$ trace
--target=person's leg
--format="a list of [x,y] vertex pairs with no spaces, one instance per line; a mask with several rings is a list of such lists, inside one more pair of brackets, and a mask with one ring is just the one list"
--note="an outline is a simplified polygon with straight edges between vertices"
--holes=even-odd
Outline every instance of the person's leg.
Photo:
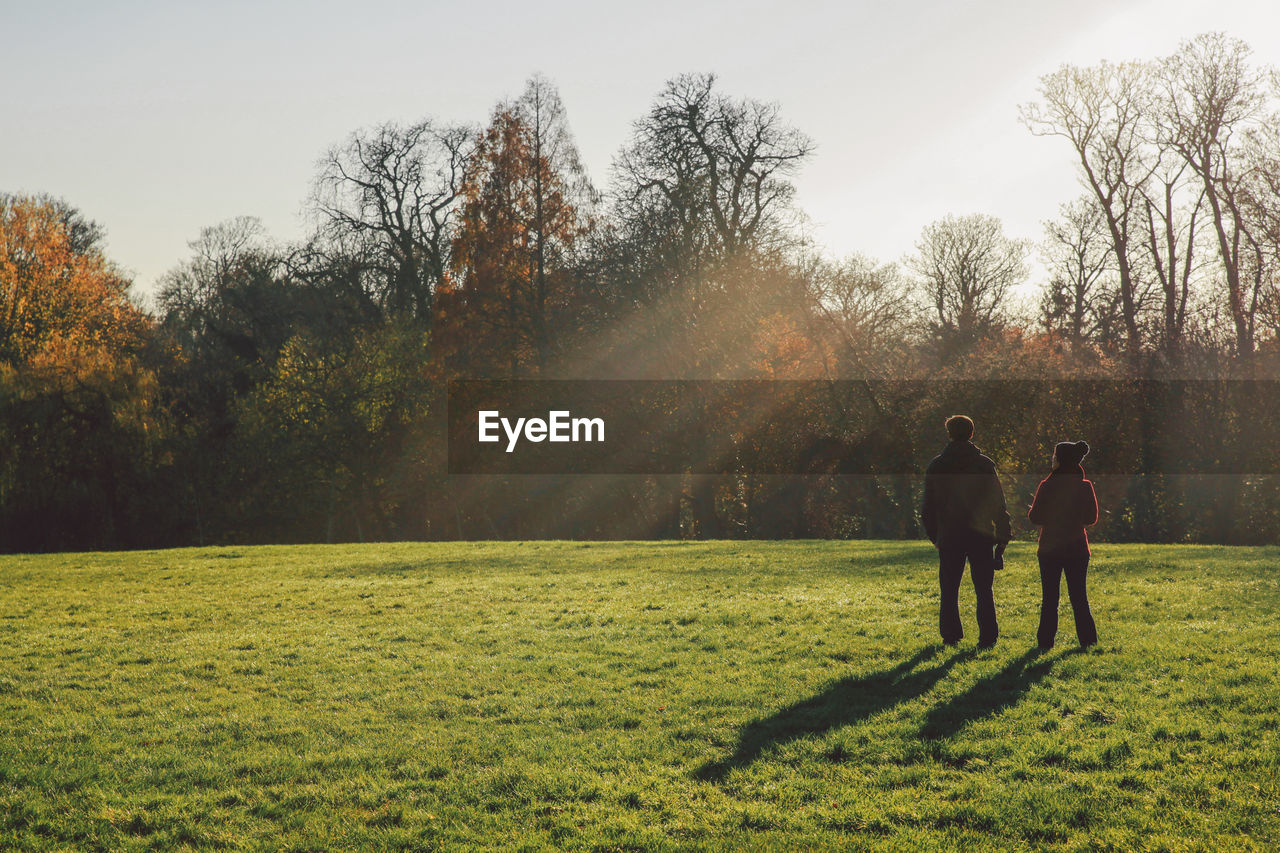
[[1065,570],[1067,587],[1074,618],[1078,640],[1082,646],[1090,646],[1098,642],[1096,627],[1087,598],[1086,579],[1089,556],[1086,554],[1068,561]]
[[988,646],[994,644],[998,637],[998,627],[993,592],[993,585],[995,569],[994,554],[994,544],[974,543],[968,550],[970,570],[976,598],[979,633],[978,646]]
[[1042,599],[1039,625],[1037,633],[1038,645],[1043,648],[1051,648],[1054,644],[1058,623],[1058,612],[1060,596],[1060,581],[1062,573],[1061,562],[1052,555],[1042,555],[1038,557],[1042,587]]
[[941,637],[945,643],[952,644],[959,642],[964,635],[958,607],[958,596],[964,568],[965,554],[963,550],[952,547],[939,547],[940,614],[939,623]]

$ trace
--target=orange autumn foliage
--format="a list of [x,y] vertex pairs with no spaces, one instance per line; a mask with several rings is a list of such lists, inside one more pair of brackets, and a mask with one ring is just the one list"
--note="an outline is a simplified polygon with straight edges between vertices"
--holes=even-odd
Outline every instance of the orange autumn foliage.
[[146,316],[127,299],[128,282],[97,248],[76,247],[64,215],[50,202],[28,197],[0,197],[0,362],[15,367],[53,367],[139,346],[147,324]]

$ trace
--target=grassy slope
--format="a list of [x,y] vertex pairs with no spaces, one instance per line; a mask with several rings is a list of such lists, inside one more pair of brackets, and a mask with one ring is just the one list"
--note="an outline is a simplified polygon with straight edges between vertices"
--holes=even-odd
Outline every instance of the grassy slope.
[[1039,596],[1032,546],[1016,546],[996,586],[1003,636],[994,651],[974,652],[971,588],[960,599],[969,637],[958,651],[935,645],[936,570],[932,550],[913,543],[504,543],[254,548],[0,558],[0,848],[89,849],[268,846],[299,850],[488,847],[845,847],[885,849],[1275,849],[1280,843],[1279,549],[1100,546],[1090,573],[1101,647],[1079,654],[1065,593],[1058,648],[1044,657],[1031,656]]

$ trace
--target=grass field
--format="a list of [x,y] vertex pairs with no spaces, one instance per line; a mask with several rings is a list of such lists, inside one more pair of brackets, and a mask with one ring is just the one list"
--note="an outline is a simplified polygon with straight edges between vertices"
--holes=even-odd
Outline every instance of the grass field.
[[931,549],[915,543],[482,543],[196,549],[159,552],[0,557],[0,849],[631,849],[738,848],[1157,850],[1273,850],[1280,846],[1280,549],[1099,545],[1089,578],[1102,643],[1078,652],[1065,596],[1058,646],[1045,656],[1032,654],[1039,592],[1032,545],[1015,545],[996,588],[1003,637],[993,650],[976,652],[971,587],[960,598],[968,637],[957,650],[936,644],[936,563]]

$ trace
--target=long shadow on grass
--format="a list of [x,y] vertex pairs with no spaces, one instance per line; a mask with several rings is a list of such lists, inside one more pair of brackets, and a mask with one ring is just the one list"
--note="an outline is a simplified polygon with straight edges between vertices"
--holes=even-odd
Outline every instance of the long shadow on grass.
[[993,716],[1019,703],[1030,687],[1049,673],[1055,659],[1040,657],[1043,653],[1033,649],[1010,662],[998,671],[980,679],[964,692],[930,710],[919,732],[921,738],[933,740],[949,738],[970,723]]
[[927,668],[916,668],[937,656],[940,647],[932,645],[922,649],[909,659],[890,669],[864,676],[841,679],[817,695],[787,707],[768,717],[753,722],[744,727],[734,752],[725,758],[705,764],[696,771],[696,777],[705,781],[721,781],[732,769],[752,764],[766,749],[861,721],[928,692],[957,664],[976,654],[972,649],[961,651]]

